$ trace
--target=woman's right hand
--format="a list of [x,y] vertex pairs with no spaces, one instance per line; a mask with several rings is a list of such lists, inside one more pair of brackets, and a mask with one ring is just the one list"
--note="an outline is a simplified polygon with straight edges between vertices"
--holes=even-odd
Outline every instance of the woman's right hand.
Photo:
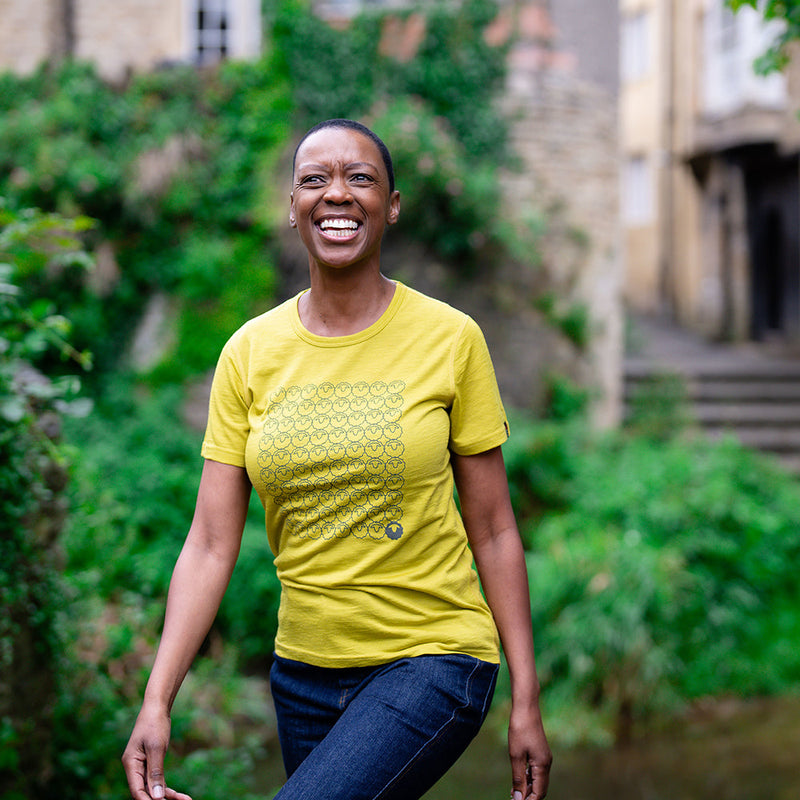
[[191,800],[190,796],[176,791],[166,786],[163,769],[164,759],[169,742],[171,725],[169,714],[164,711],[151,710],[143,706],[140,712],[122,759],[132,800]]

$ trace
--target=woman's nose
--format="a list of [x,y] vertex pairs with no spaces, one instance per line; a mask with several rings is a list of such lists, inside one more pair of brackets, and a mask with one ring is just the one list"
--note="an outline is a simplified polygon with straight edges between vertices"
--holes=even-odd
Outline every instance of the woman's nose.
[[344,180],[339,178],[333,178],[328,186],[323,199],[329,202],[339,204],[351,202],[353,198]]

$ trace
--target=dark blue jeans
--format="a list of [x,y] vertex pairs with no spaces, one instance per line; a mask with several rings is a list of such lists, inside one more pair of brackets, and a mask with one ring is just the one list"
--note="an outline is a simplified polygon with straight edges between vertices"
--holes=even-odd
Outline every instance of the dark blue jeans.
[[378,667],[334,669],[316,667],[276,657],[270,675],[282,753],[288,780],[274,800],[413,800],[422,796],[457,760],[479,729],[487,713],[494,690],[498,666],[464,655],[438,655],[406,658]]

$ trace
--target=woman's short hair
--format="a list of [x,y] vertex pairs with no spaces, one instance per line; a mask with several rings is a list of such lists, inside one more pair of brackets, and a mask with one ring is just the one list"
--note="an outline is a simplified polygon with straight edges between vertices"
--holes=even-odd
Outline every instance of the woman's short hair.
[[370,139],[377,147],[380,153],[388,175],[390,194],[395,188],[395,181],[393,165],[391,155],[385,143],[370,129],[364,125],[354,120],[342,118],[335,118],[318,123],[306,132],[300,140],[295,148],[292,165],[293,175],[295,169],[298,150],[305,140],[317,131],[330,128],[344,128],[358,132]]

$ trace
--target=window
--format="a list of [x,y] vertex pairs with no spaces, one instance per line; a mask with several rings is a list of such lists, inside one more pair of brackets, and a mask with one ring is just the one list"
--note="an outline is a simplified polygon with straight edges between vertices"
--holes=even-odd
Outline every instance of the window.
[[196,34],[196,45],[195,56],[198,64],[203,65],[215,63],[225,58],[229,51],[229,18],[226,0],[197,0],[195,24]]
[[736,53],[738,49],[740,39],[737,24],[737,18],[732,10],[728,6],[721,7],[721,16],[719,38],[719,48],[722,53]]
[[654,212],[653,193],[653,182],[651,166],[646,157],[639,156],[630,158],[623,167],[622,182],[622,210],[624,222],[631,226],[647,224],[652,221]]
[[786,101],[785,75],[778,73],[764,77],[756,74],[753,65],[756,58],[763,53],[772,39],[781,29],[781,23],[776,21],[766,24],[758,11],[746,6],[734,14],[723,0],[710,0],[706,10],[704,26],[703,106],[706,113],[717,116],[735,113],[750,105],[765,108],[780,108]]
[[622,80],[626,82],[636,81],[644,77],[651,71],[650,14],[646,10],[623,18],[621,30],[621,72]]

